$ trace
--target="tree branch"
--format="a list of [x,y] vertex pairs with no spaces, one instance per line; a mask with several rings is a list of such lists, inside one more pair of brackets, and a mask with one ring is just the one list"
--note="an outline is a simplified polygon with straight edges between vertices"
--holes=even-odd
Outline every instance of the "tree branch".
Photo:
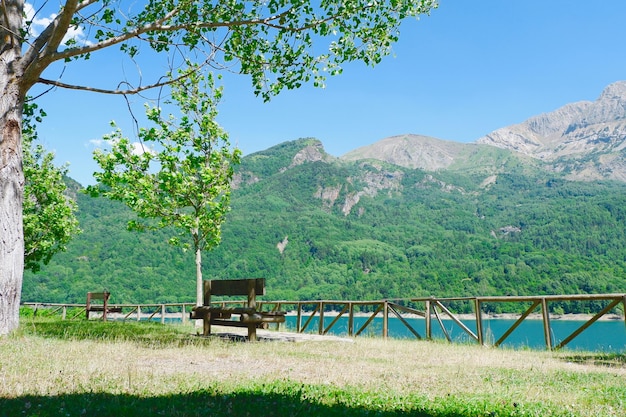
[[[166,29],[169,26],[163,26],[163,23],[180,13],[178,8],[174,8],[164,17],[152,23],[136,28],[133,30],[91,45],[86,45],[82,47],[70,48],[60,52],[55,52],[50,55],[51,62],[63,59],[66,59],[85,54],[109,47],[129,40],[147,32],[154,31],[174,31]],[[180,25],[179,29],[183,29],[191,25]]]
[[[98,43],[74,48],[69,48],[60,52],[53,53],[51,57],[51,61],[66,59],[89,53],[136,38],[148,32],[172,32],[181,31],[192,27],[202,29],[212,29],[260,25],[291,32],[301,32],[312,28],[322,23],[331,21],[340,17],[340,14],[335,14],[300,27],[294,27],[279,25],[272,22],[278,21],[284,16],[291,12],[291,9],[275,15],[263,18],[225,22],[197,22],[184,24],[170,25],[164,24],[176,15],[181,10],[174,8],[171,12],[157,21],[138,27],[131,31],[110,38]],[[372,6],[365,6],[368,8]]]
[[43,50],[41,51],[40,56],[44,58],[51,55],[55,51],[57,50],[67,32],[79,4],[78,0],[67,0],[59,15],[50,23],[49,27],[52,27],[50,35]]
[[[67,0],[59,15],[49,24],[35,40],[28,50],[23,55],[24,68],[23,81],[24,89],[27,90],[35,83],[38,77],[43,71],[52,61],[50,58],[53,50],[57,49],[66,33],[78,6],[86,7],[85,2],[78,3],[78,0]],[[86,0],[86,2],[92,2],[96,0]]]
[[[245,26],[263,26],[281,31],[296,33],[311,29],[323,23],[333,21],[341,17],[345,13],[336,11],[325,17],[311,20],[300,26],[296,27],[279,24],[286,17],[295,11],[291,8],[270,16],[244,20],[213,22],[209,20],[168,25],[181,11],[180,7],[176,6],[164,16],[157,20],[132,29],[96,43],[69,48],[59,51],[58,48],[68,28],[72,23],[72,19],[78,11],[96,3],[99,0],[66,0],[62,13],[49,25],[35,41],[24,56],[26,62],[28,66],[24,77],[29,86],[37,82],[64,88],[98,92],[108,94],[135,94],[148,89],[168,84],[159,82],[149,86],[126,90],[118,90],[102,89],[72,85],[41,78],[41,73],[50,63],[61,60],[66,60],[79,56],[87,54],[135,39],[145,42],[150,40],[142,39],[142,35],[153,32],[182,32],[190,28],[197,29],[210,29],[229,28]],[[215,50],[221,49],[203,36],[203,40]],[[374,7],[371,5],[365,5],[362,10]]]
[[124,90],[119,90],[103,89],[87,86],[82,86],[64,83],[47,79],[41,78],[38,79],[38,83],[66,89],[86,91],[114,95],[130,95],[137,94],[144,91],[169,85],[173,83],[181,80],[187,77],[197,70],[190,70],[175,78],[164,81],[158,81],[152,84],[140,87]]

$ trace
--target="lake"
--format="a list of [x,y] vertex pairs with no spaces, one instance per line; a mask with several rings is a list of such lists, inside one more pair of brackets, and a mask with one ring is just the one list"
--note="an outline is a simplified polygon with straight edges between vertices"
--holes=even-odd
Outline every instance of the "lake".
[[[564,349],[586,351],[614,353],[626,353],[626,326],[623,320],[597,321],[567,344]],[[504,347],[545,349],[545,344],[542,320],[526,319],[506,340],[502,345]],[[484,340],[491,345],[502,336],[506,330],[512,326],[515,320],[501,319],[483,319]],[[569,320],[551,320],[550,325],[552,332],[552,344],[556,346],[582,325],[585,321]],[[477,343],[467,333],[451,320],[444,318],[443,323],[453,341],[461,343]],[[395,317],[389,317],[389,337],[398,338],[416,338],[400,320]],[[382,336],[383,321],[382,317],[376,317],[363,332],[360,336],[374,336],[378,337]],[[328,333],[339,336],[348,335],[348,316],[340,318]],[[421,336],[425,338],[425,319],[408,318],[406,319]],[[446,339],[437,321],[433,319],[432,324],[433,338]],[[296,316],[287,316],[285,325],[288,330],[296,330]],[[319,319],[316,315],[307,328],[307,332],[316,333],[318,328]],[[354,317],[354,324],[355,332],[367,321],[367,317]],[[461,321],[476,334],[476,325],[474,320]],[[328,326],[335,317],[326,316],[323,323]],[[302,324],[306,323],[308,316],[303,315]]]

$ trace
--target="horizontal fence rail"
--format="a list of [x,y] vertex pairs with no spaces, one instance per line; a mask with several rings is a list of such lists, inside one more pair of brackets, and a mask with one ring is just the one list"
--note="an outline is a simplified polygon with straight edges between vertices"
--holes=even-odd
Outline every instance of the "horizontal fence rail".
[[[120,313],[108,313],[106,317],[115,320],[131,320],[136,321],[149,320],[157,320],[164,324],[169,321],[186,323],[189,319],[189,314],[195,303],[164,303],[160,304],[109,304],[108,307],[112,309],[121,309]],[[37,315],[39,310],[44,309],[50,314],[58,313],[61,314],[62,318],[71,320],[86,317],[86,304],[41,303],[37,302],[25,302],[21,305],[34,309],[34,315]],[[91,313],[95,317],[99,315]]]
[[[515,310],[520,312],[516,321],[491,345],[498,348],[533,312],[541,317],[546,349],[561,349],[577,337],[586,329],[605,315],[612,314],[623,319],[626,333],[626,294],[583,294],[577,295],[471,297],[441,298],[431,297],[366,301],[321,300],[311,301],[257,301],[257,308],[266,311],[283,311],[296,316],[296,333],[312,332],[321,335],[330,334],[342,317],[347,317],[347,336],[359,336],[369,329],[375,318],[382,317],[382,328],[380,335],[384,338],[389,337],[389,316],[396,317],[416,339],[433,339],[433,326],[438,326],[447,340],[452,343],[452,337],[442,321],[448,318],[472,340],[481,345],[487,345],[482,324],[486,315],[499,310],[496,306],[503,304],[520,304]],[[110,304],[111,308],[119,308],[122,313],[108,314],[111,319],[132,320],[159,320],[162,324],[169,320],[185,323],[189,320],[189,312],[196,303],[167,303],[163,304]],[[560,302],[592,302],[597,304],[597,311],[574,331],[555,346],[552,340],[551,319],[560,314],[550,313],[550,304]],[[85,315],[85,304],[26,303],[22,304],[33,308],[35,316],[40,308],[60,313],[63,319],[75,319]],[[425,334],[420,334],[406,318],[424,319]],[[228,300],[211,303],[222,307],[242,305],[243,301]],[[463,306],[472,313],[462,314],[455,312],[451,305]],[[357,326],[355,319],[357,315],[366,320]],[[462,320],[474,322],[474,331]],[[317,317],[317,328],[313,323]]]

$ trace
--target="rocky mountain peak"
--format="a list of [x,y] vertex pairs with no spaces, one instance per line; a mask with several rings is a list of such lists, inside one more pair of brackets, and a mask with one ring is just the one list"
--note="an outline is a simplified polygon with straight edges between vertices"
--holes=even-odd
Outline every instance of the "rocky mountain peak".
[[316,140],[311,142],[305,146],[293,157],[291,165],[288,168],[303,164],[303,163],[321,161],[326,161],[332,158],[324,149],[323,144],[319,141]]
[[437,139],[431,137],[408,134],[390,137],[382,140],[372,145],[362,147],[343,155],[341,159],[349,161],[368,159],[382,160],[395,165],[413,169],[417,168],[432,171],[448,168],[455,160],[456,155],[465,147],[470,145]]
[[616,100],[624,104],[626,97],[626,81],[618,81],[606,87],[602,92],[598,100],[601,101],[612,100]]
[[604,178],[623,180],[626,176],[626,156],[624,152],[626,145],[626,81],[620,81],[607,86],[596,100],[592,102],[584,101],[568,104],[554,111],[533,117],[521,123],[499,129],[479,139],[477,143],[516,151],[545,161],[552,170],[566,172],[571,179],[593,180]]

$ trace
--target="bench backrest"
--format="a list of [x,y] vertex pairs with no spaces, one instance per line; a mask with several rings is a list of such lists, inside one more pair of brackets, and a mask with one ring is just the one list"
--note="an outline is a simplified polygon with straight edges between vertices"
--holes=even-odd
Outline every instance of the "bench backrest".
[[221,296],[248,296],[248,307],[256,308],[255,299],[257,295],[265,295],[265,278],[255,278],[253,279],[218,280],[204,280],[203,285],[204,292],[203,303],[206,306],[210,305],[210,300],[212,295]]
[[109,292],[88,292],[87,295],[87,307],[89,307],[92,301],[95,300],[102,300],[102,304],[107,304],[110,294]]
[[[106,321],[106,317],[108,308],[108,301],[110,294],[109,292],[87,292],[86,309],[85,307],[87,321],[89,318],[91,311],[102,311],[102,319]],[[91,302],[94,300],[101,300],[102,302],[95,305]]]

